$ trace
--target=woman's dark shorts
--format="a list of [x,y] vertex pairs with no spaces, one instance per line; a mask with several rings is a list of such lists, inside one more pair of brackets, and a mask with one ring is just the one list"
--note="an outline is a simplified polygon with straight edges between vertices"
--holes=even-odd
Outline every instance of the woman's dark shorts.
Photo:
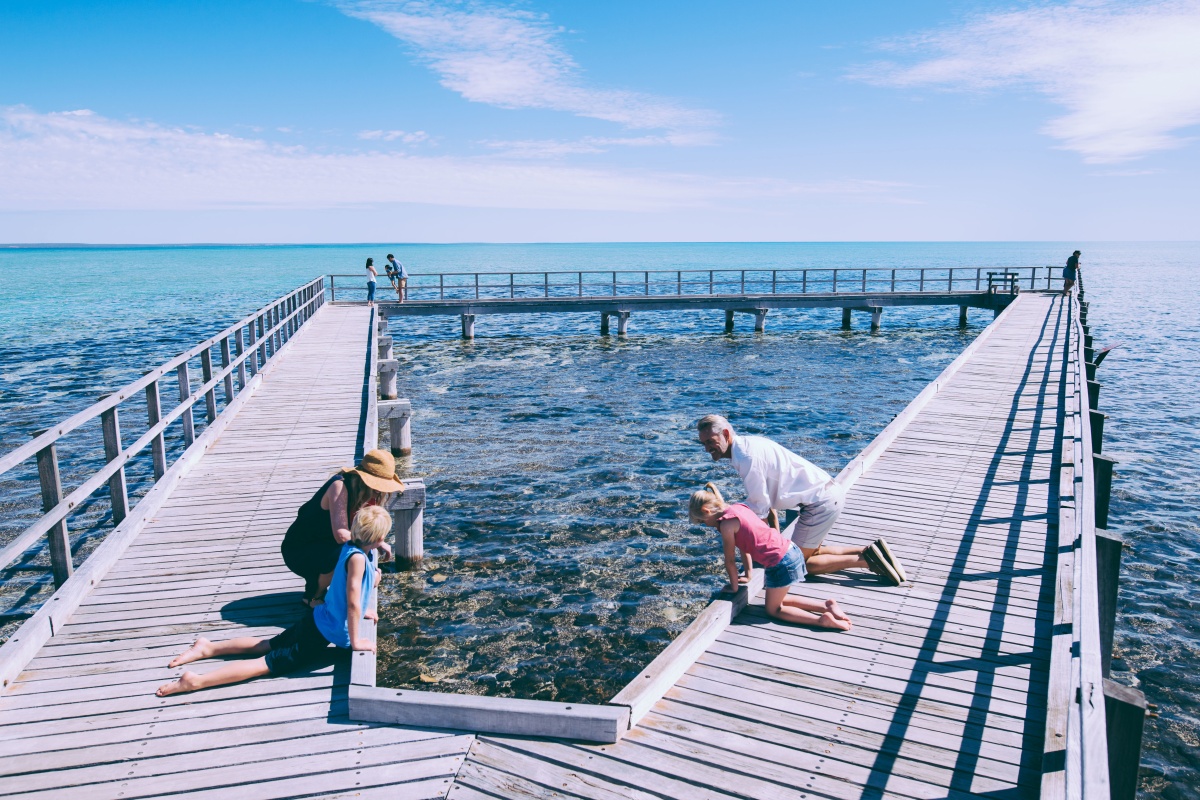
[[764,587],[768,589],[787,587],[804,579],[806,572],[803,555],[799,548],[793,543],[780,561],[776,565],[764,568]]
[[265,656],[266,665],[271,674],[278,675],[299,670],[316,660],[328,647],[329,643],[321,633],[315,624],[313,609],[305,610],[303,617],[296,623],[270,640],[271,649]]
[[307,600],[317,592],[317,580],[320,575],[332,573],[336,566],[341,552],[342,546],[334,541],[331,535],[326,543],[307,543],[285,538],[281,546],[281,553],[284,561],[289,570],[306,580],[305,592]]

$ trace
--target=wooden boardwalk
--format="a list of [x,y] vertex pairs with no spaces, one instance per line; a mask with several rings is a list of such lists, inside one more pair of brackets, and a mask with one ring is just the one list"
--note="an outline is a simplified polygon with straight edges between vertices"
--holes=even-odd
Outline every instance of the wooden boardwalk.
[[353,462],[362,402],[369,312],[365,307],[326,306],[299,332],[284,359],[67,624],[42,649],[0,702],[0,794],[8,798],[134,798],[168,796],[269,798],[303,796],[418,798],[443,796],[471,740],[467,736],[353,723],[347,717],[348,660],[344,658],[300,676],[264,679],[184,697],[156,698],[153,689],[181,672],[165,665],[200,634],[215,638],[272,635],[299,615],[302,584],[282,563],[278,544],[298,507],[333,470]]
[[845,511],[827,541],[854,544],[884,536],[907,567],[909,585],[883,589],[873,578],[845,572],[792,590],[813,597],[837,597],[856,622],[852,633],[830,633],[779,624],[764,616],[760,599],[744,611],[653,710],[617,745],[594,746],[479,736],[449,796],[458,800],[509,797],[832,798],[1036,797],[1040,792],[1054,561],[1047,561],[1047,535],[1053,537],[1050,480],[1055,447],[1066,318],[1060,299],[1026,294],[967,363],[850,491]]
[[352,460],[363,393],[363,361],[346,357],[345,343],[365,342],[369,313],[360,306],[327,306],[297,334],[293,349],[70,621],[46,644],[0,703],[0,793],[7,797],[222,797],[679,798],[850,798],[1033,797],[1039,793],[1053,591],[1054,501],[1052,491],[1066,318],[1060,299],[1024,294],[974,355],[854,486],[830,543],[865,543],[884,535],[907,567],[910,584],[886,589],[865,573],[831,576],[794,589],[812,597],[837,597],[856,622],[853,632],[835,634],[776,624],[754,603],[731,624],[647,716],[618,744],[599,746],[350,723],[345,714],[346,659],[306,674],[205,691],[194,696],[157,699],[152,689],[180,672],[164,665],[197,636],[268,635],[298,615],[300,582],[282,566],[277,544],[293,513],[325,475]]

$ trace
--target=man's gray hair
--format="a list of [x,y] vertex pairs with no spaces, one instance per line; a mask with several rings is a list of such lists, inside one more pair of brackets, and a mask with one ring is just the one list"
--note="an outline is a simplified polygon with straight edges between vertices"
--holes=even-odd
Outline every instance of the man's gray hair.
[[697,421],[696,426],[697,430],[702,432],[711,428],[714,433],[718,433],[728,430],[732,435],[733,431],[732,426],[726,418],[717,414],[709,414],[702,417]]

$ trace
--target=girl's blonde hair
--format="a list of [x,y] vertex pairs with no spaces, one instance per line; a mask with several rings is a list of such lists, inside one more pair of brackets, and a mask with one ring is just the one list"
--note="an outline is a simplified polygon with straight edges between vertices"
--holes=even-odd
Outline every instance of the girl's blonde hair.
[[392,521],[390,516],[386,510],[380,506],[367,506],[356,513],[353,519],[351,530],[351,542],[357,546],[365,548],[376,545],[384,540],[391,528]]
[[713,483],[707,483],[705,489],[694,492],[691,496],[689,504],[689,521],[697,524],[703,523],[705,517],[713,510],[722,510],[726,505],[718,488]]
[[347,512],[352,519],[359,510],[371,505],[378,506],[384,505],[390,494],[373,489],[366,484],[355,471],[344,472],[343,482],[347,492]]

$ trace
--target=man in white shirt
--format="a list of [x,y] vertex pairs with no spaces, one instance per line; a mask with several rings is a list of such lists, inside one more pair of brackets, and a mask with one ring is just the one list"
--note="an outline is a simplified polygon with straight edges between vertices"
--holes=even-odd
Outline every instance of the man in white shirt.
[[759,518],[767,519],[772,509],[785,513],[783,533],[800,548],[805,558],[807,573],[822,574],[853,568],[868,568],[886,583],[899,586],[906,578],[903,568],[882,538],[865,547],[825,546],[823,540],[838,518],[845,494],[828,473],[766,437],[736,434],[725,417],[713,414],[702,418],[696,423],[700,443],[714,460],[729,458],[742,478],[747,496],[745,503]]

